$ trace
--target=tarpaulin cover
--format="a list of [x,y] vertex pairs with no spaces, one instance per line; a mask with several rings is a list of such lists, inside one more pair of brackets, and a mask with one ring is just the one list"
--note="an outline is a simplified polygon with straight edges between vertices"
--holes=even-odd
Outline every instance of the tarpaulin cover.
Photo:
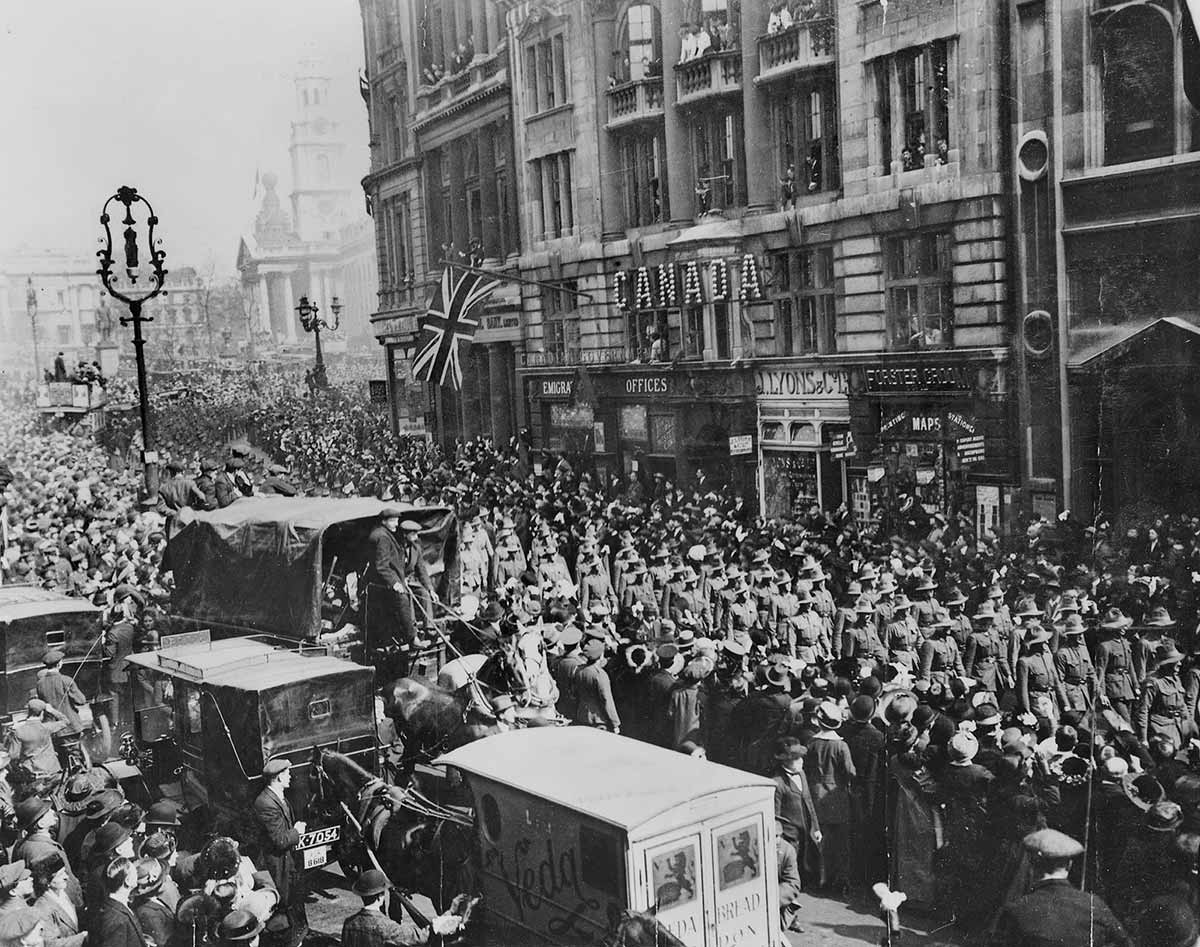
[[168,543],[166,564],[174,574],[173,609],[177,614],[222,624],[261,630],[298,640],[315,637],[320,629],[322,584],[333,555],[339,556],[339,570],[363,571],[370,554],[366,539],[383,508],[394,507],[424,527],[419,539],[440,600],[455,601],[459,583],[458,532],[454,511],[446,507],[421,507],[367,498],[248,497],[219,510],[195,514]]

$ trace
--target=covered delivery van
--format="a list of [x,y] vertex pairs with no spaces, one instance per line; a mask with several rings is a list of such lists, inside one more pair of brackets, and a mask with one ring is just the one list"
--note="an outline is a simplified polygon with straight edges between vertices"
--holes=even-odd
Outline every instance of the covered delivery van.
[[521,931],[521,942],[576,946],[600,943],[624,910],[656,911],[658,919],[689,947],[767,947],[781,942],[776,871],[773,783],[765,778],[595,729],[573,727],[521,729],[492,736],[456,749],[437,760],[464,773],[474,801],[484,902],[491,925],[501,921]]

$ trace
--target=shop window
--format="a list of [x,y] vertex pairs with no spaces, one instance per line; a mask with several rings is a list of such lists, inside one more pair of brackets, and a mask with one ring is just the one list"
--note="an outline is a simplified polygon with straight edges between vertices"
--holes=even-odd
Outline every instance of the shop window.
[[676,450],[676,420],[674,414],[654,414],[649,417],[650,433],[650,449],[652,453],[661,454],[673,454]]
[[623,52],[623,59],[614,77],[620,82],[633,81],[662,76],[661,39],[661,19],[659,11],[654,5],[647,3],[635,3],[628,7],[619,25],[619,38],[618,49]]
[[1168,155],[1175,151],[1175,116],[1177,92],[1175,80],[1175,37],[1168,13],[1157,5],[1147,4],[1126,6],[1105,19],[1099,31],[1102,66],[1102,82],[1105,164],[1115,164]]
[[631,228],[662,222],[668,219],[665,148],[662,129],[622,136],[623,176],[626,219]]
[[814,425],[810,423],[800,422],[793,422],[789,428],[789,440],[795,444],[815,444],[817,441],[816,430]]
[[781,200],[786,205],[794,198],[836,188],[840,182],[837,164],[837,116],[833,75],[823,75],[796,84],[783,96],[775,100],[773,108],[777,172],[781,185]]
[[642,404],[627,404],[621,406],[618,419],[619,425],[619,432],[621,440],[639,444],[648,444],[649,438],[647,405]]
[[837,351],[832,247],[818,247],[813,249],[780,253],[774,257],[772,294],[774,298],[777,355],[831,354]]
[[946,163],[952,143],[950,115],[950,84],[948,46],[944,39],[876,60],[872,65],[882,173],[890,173],[892,160],[898,151],[902,172],[924,168],[926,155],[934,157],[938,164]]
[[953,312],[950,268],[949,235],[945,233],[922,233],[916,235],[891,238],[887,244],[888,312],[890,347],[894,350],[910,350],[944,348],[953,345]]
[[698,216],[714,210],[743,206],[746,201],[745,166],[741,112],[722,113],[716,109],[697,111],[692,120],[694,167],[695,212]]

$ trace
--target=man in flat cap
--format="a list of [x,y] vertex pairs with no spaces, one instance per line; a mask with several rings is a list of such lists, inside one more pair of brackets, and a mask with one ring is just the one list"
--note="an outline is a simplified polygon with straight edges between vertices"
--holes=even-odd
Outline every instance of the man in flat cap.
[[286,798],[286,791],[291,783],[291,762],[285,759],[273,758],[264,765],[262,775],[264,787],[253,803],[252,812],[258,831],[260,857],[258,866],[269,873],[279,893],[278,913],[285,914],[290,924],[289,942],[294,944],[302,943],[307,926],[302,877],[295,864],[295,848],[307,828],[306,823],[295,819],[290,801]]
[[61,650],[53,649],[44,654],[42,658],[44,669],[39,673],[36,688],[36,696],[47,704],[55,713],[67,722],[60,733],[62,738],[77,737],[85,729],[79,711],[88,706],[88,701],[74,680],[64,675],[61,670],[66,656]]
[[290,472],[286,466],[278,463],[271,463],[268,468],[268,475],[260,485],[260,492],[269,495],[292,497],[299,495],[299,489],[288,479]]
[[1031,858],[1033,877],[1032,889],[1027,895],[1001,909],[991,943],[995,947],[1131,947],[1133,941],[1105,903],[1094,895],[1079,890],[1067,879],[1071,863],[1085,852],[1083,846],[1072,838],[1056,830],[1047,828],[1027,835],[1023,843]]

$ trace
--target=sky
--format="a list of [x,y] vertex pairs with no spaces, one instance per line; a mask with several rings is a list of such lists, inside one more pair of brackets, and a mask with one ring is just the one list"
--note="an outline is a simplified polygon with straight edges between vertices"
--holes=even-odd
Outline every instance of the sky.
[[292,78],[304,58],[320,59],[332,80],[331,111],[349,145],[349,180],[357,182],[369,167],[367,120],[356,79],[363,60],[361,20],[357,0],[43,0],[0,0],[0,125],[6,140],[0,159],[0,250],[25,246],[93,255],[101,232],[98,216],[105,200],[123,183],[138,188],[155,206],[168,265],[214,266],[218,275],[233,275],[239,235],[251,229],[258,202],[252,200],[257,172],[276,171],[285,207],[291,183],[287,147],[296,108]]

